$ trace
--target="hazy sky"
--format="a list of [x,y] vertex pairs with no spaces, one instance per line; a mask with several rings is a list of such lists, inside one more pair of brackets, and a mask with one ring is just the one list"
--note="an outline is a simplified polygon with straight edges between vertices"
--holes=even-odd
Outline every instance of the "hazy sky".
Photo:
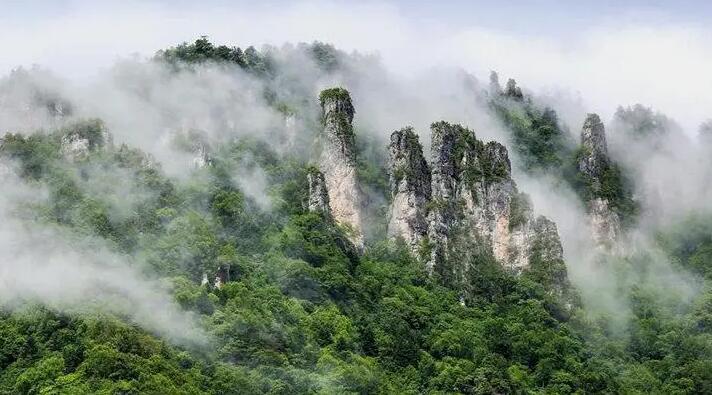
[[389,68],[400,73],[410,74],[441,66],[460,67],[484,79],[492,68],[506,77],[514,77],[527,87],[540,91],[565,91],[575,97],[579,94],[589,109],[609,116],[618,104],[642,103],[653,106],[678,120],[692,134],[699,123],[712,116],[712,30],[708,22],[712,16],[712,3],[701,1],[600,1],[581,2],[545,0],[520,2],[480,1],[427,2],[267,1],[257,5],[246,2],[214,1],[191,2],[187,1],[4,1],[0,2],[0,75],[19,65],[39,64],[75,80],[89,78],[119,58],[136,54],[147,57],[157,49],[208,34],[215,42],[226,42],[241,46],[319,40],[333,43],[343,49],[379,53]]

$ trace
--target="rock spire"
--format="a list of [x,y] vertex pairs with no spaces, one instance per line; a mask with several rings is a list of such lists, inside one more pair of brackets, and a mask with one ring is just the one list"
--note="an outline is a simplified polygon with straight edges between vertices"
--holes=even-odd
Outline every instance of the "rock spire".
[[352,123],[355,111],[351,101],[349,92],[342,88],[333,88],[322,91],[319,98],[322,110],[323,134],[321,140],[322,145],[319,160],[319,168],[324,175],[331,213],[336,222],[349,228],[350,232],[349,239],[359,248],[363,246],[362,214],[362,205],[363,197],[359,186],[356,162],[356,153],[354,135]]

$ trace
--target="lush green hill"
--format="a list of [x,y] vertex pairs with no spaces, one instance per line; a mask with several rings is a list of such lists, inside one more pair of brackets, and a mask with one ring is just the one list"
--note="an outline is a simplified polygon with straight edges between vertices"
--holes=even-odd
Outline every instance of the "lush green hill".
[[[49,197],[40,204],[21,208],[37,223],[56,226],[72,236],[96,238],[147,275],[169,281],[176,303],[195,314],[208,336],[208,344],[174,343],[144,329],[124,316],[91,311],[67,313],[34,304],[0,313],[0,393],[213,393],[561,393],[712,393],[712,280],[710,269],[712,231],[700,218],[660,232],[660,244],[672,256],[678,269],[688,269],[699,275],[701,291],[691,299],[663,292],[645,275],[655,267],[646,257],[618,266],[620,295],[630,304],[627,330],[616,330],[608,317],[557,301],[536,272],[515,276],[503,270],[492,257],[477,255],[472,262],[471,292],[463,301],[459,292],[437,283],[401,244],[384,240],[385,216],[372,212],[375,230],[363,253],[355,250],[340,227],[318,214],[306,211],[308,161],[301,152],[279,152],[263,141],[243,137],[221,144],[211,155],[211,165],[196,170],[182,179],[169,177],[139,147],[113,146],[99,141],[105,128],[100,120],[86,120],[55,130],[4,137],[0,156],[17,161],[23,181],[46,188]],[[555,112],[525,103],[513,110],[500,102],[493,104],[514,131],[515,144],[525,155],[527,165],[540,171],[562,170],[573,152],[558,129]],[[201,40],[159,52],[157,57],[180,67],[206,61],[231,62],[271,82],[277,69],[268,52],[216,46]],[[359,141],[361,179],[373,194],[386,198],[387,180],[378,142]],[[233,183],[230,175],[254,164],[265,171],[272,207],[267,210]],[[87,156],[73,161],[61,153],[62,137],[74,132],[94,140]],[[328,71],[339,67],[340,53],[329,46],[316,44],[301,47]],[[129,191],[142,191],[124,215],[114,216],[114,207]],[[286,108],[274,83],[264,92],[276,108]],[[98,193],[95,186],[108,178],[123,186]],[[226,282],[218,289],[212,285],[212,274],[221,271]],[[201,284],[203,273],[211,273],[209,284]]]

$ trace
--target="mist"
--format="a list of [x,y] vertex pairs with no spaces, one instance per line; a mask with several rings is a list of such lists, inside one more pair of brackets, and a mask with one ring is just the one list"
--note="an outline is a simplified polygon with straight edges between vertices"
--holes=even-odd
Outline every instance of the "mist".
[[[395,6],[341,6],[331,3],[302,3],[279,10],[259,7],[249,12],[237,8],[222,15],[214,9],[173,11],[184,19],[191,15],[197,22],[185,28],[169,21],[148,35],[146,27],[163,9],[156,5],[116,9],[117,24],[137,23],[144,28],[122,39],[120,45],[93,53],[96,57],[83,65],[66,55],[51,58],[32,55],[38,48],[27,50],[18,63],[42,62],[41,68],[5,80],[0,99],[0,132],[52,129],[72,120],[95,117],[102,119],[117,143],[137,147],[153,156],[167,175],[180,182],[196,175],[195,150],[182,142],[198,134],[207,149],[247,136],[267,143],[278,152],[308,157],[318,129],[318,92],[325,87],[342,86],[350,90],[356,110],[354,122],[357,139],[371,138],[384,148],[391,131],[412,125],[429,153],[430,123],[442,119],[470,126],[481,140],[497,140],[509,147],[519,189],[532,196],[535,212],[550,217],[558,224],[570,276],[589,306],[625,315],[627,307],[621,296],[614,262],[640,258],[642,251],[654,270],[644,279],[626,278],[626,287],[641,281],[654,282],[688,300],[696,293],[695,277],[676,269],[654,244],[655,233],[694,212],[709,212],[709,155],[696,141],[697,126],[711,115],[702,103],[712,101],[709,90],[712,49],[703,38],[709,29],[682,25],[665,25],[667,40],[653,44],[649,25],[611,22],[589,27],[566,43],[545,37],[528,38],[501,30],[471,26],[453,28],[427,24],[422,27],[403,17]],[[552,177],[528,174],[519,169],[520,159],[511,148],[511,135],[487,108],[484,84],[490,69],[499,70],[504,78],[515,77],[536,102],[553,107],[572,141],[577,141],[586,112],[600,112],[606,122],[611,156],[635,176],[636,197],[642,205],[641,219],[620,243],[629,245],[622,254],[603,253],[591,242],[585,208],[575,193]],[[69,289],[48,285],[28,272],[5,269],[15,285],[4,289],[3,297],[14,302],[31,297],[62,309],[82,306],[83,293],[95,294],[100,306],[130,317],[142,326],[170,337],[202,338],[189,317],[177,310],[159,284],[143,278],[120,258],[106,251],[96,256],[80,245],[70,250],[63,242],[40,243],[48,248],[23,257],[21,246],[44,240],[62,240],[55,230],[30,228],[18,233],[20,224],[8,217],[2,229],[16,249],[8,248],[2,262],[47,262],[47,281],[55,275],[67,280],[56,284],[77,284]],[[148,59],[155,50],[200,36],[208,33],[214,41],[238,45],[262,45],[277,61],[277,75],[269,85],[239,68],[208,63],[179,71]],[[615,120],[616,107],[640,102],[670,115],[670,130],[654,141],[632,138],[626,126]],[[262,168],[239,162],[231,181],[266,212],[272,209],[267,176]],[[316,40],[329,41],[346,50],[337,71],[325,72],[296,45],[283,43]],[[54,94],[72,104],[72,116],[51,117],[46,110],[26,106],[36,91]],[[109,197],[124,194],[136,199],[151,198],[127,187],[110,183],[85,185],[89,191]],[[80,8],[35,33],[34,42],[69,23],[96,15]],[[253,21],[287,22],[291,34],[257,28]],[[373,17],[376,25],[395,26],[400,33],[374,34],[363,21]],[[277,100],[290,108],[288,113],[278,111],[263,96],[268,87],[278,92]],[[112,213],[121,216],[131,211],[127,202],[116,198]],[[114,33],[100,28],[98,41],[115,38]],[[130,298],[142,307],[133,313],[122,300]],[[318,35],[308,24],[316,24],[325,36]],[[80,41],[77,30],[67,33]],[[104,268],[97,261],[115,262]]]
[[28,184],[15,176],[12,164],[3,162],[0,177],[4,190],[0,197],[0,305],[7,309],[21,309],[28,304],[38,303],[63,313],[88,314],[94,312],[106,312],[115,314],[177,344],[194,347],[207,345],[208,337],[201,328],[197,318],[181,309],[173,300],[168,283],[151,279],[130,264],[129,258],[112,252],[101,240],[74,237],[57,226],[39,223],[28,211],[48,197],[39,186]]

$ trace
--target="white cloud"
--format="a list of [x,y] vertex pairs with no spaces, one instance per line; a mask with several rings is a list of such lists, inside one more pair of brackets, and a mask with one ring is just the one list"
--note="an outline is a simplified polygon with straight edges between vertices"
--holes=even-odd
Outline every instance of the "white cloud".
[[0,308],[20,308],[28,302],[41,303],[54,309],[71,312],[101,311],[114,313],[124,317],[146,329],[181,344],[194,346],[207,344],[208,337],[192,314],[184,311],[175,303],[164,283],[146,278],[139,270],[128,263],[127,258],[111,252],[100,242],[95,240],[71,238],[59,228],[21,219],[18,214],[24,205],[42,203],[47,197],[46,192],[36,186],[25,183],[15,176],[13,167],[5,162],[0,162],[0,183],[4,186],[0,198]]
[[642,103],[653,106],[675,118],[692,133],[698,124],[712,115],[709,105],[712,101],[712,42],[707,39],[712,33],[711,28],[660,23],[660,18],[651,18],[649,25],[637,18],[635,22],[625,19],[585,26],[557,37],[529,35],[503,27],[499,30],[460,24],[449,25],[447,21],[407,17],[397,5],[367,3],[361,4],[321,1],[303,1],[278,5],[231,4],[198,6],[137,2],[125,2],[99,5],[73,1],[63,12],[34,21],[19,21],[0,25],[2,58],[0,70],[5,71],[19,64],[39,63],[76,78],[94,75],[98,67],[109,67],[117,58],[133,53],[150,55],[157,49],[206,34],[218,41],[242,45],[320,40],[331,42],[344,49],[380,53],[386,65],[396,72],[408,73],[434,66],[460,66],[482,78],[489,69],[496,69],[534,89],[565,88],[579,93],[591,109],[609,116],[618,104]]

